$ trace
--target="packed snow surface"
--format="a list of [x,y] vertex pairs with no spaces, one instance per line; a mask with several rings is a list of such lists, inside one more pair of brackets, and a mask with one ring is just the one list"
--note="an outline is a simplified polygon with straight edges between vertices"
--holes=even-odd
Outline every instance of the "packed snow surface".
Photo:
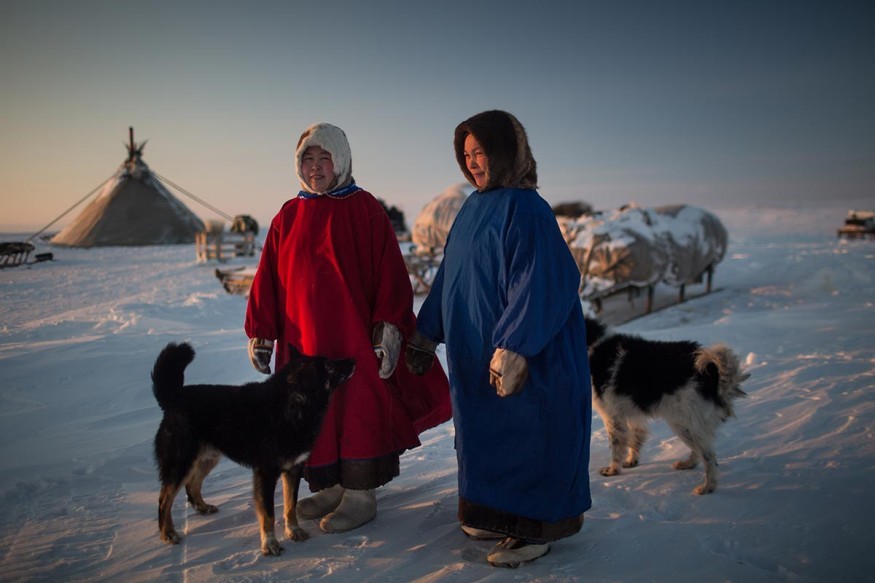
[[594,504],[579,535],[554,543],[549,554],[514,571],[493,568],[484,560],[491,543],[468,540],[458,528],[454,433],[451,421],[422,434],[422,446],[403,455],[401,476],[377,491],[379,514],[373,522],[346,534],[323,534],[314,521],[302,523],[312,538],[304,543],[285,542],[281,557],[261,556],[249,471],[225,459],[204,483],[205,498],[221,511],[201,517],[178,495],[173,516],[184,538],[178,547],[160,542],[157,526],[158,481],[151,446],[161,415],[151,393],[149,373],[157,353],[167,342],[191,341],[198,355],[186,374],[188,382],[244,383],[260,378],[248,361],[242,326],[246,299],[224,293],[210,266],[196,264],[194,246],[77,249],[53,248],[56,260],[0,272],[0,581],[172,581],[199,582],[336,581],[461,582],[484,581],[737,581],[875,581],[875,554],[871,551],[875,465],[875,243],[838,240],[835,233],[849,206],[835,205],[714,210],[729,230],[729,247],[715,274],[714,292],[624,323],[618,329],[652,338],[729,343],[753,374],[744,386],[750,397],[736,403],[737,416],[719,430],[716,447],[722,476],[717,492],[704,497],[691,494],[702,473],[674,471],[670,464],[687,452],[662,421],[655,421],[639,467],[605,478],[597,472],[610,458],[602,420],[594,418],[590,470]]

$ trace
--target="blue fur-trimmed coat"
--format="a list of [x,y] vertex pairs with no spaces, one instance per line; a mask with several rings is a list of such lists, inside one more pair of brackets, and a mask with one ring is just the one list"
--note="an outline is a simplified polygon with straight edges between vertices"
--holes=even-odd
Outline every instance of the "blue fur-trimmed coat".
[[[442,263],[431,290],[419,312],[417,328],[426,338],[445,343],[456,432],[460,498],[465,502],[521,517],[551,523],[579,516],[591,506],[588,470],[591,423],[591,390],[583,314],[578,293],[580,274],[548,205],[534,190],[505,188],[473,193],[462,207],[449,234]],[[489,363],[495,349],[501,347],[525,356],[530,373],[521,392],[502,399],[489,383]]]

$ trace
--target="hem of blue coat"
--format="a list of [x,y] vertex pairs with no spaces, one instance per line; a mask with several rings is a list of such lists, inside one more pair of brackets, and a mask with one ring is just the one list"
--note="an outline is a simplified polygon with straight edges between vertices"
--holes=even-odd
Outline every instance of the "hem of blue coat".
[[524,517],[471,502],[460,496],[459,501],[458,518],[463,525],[497,532],[532,543],[542,544],[571,536],[580,531],[584,522],[584,514],[567,518],[554,522],[550,522]]

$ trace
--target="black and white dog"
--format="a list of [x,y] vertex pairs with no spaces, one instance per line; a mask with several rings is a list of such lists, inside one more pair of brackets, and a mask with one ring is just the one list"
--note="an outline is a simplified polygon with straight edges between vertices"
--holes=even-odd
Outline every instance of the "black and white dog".
[[217,464],[222,454],[236,462],[253,470],[254,505],[260,525],[261,549],[265,555],[278,555],[282,550],[274,533],[274,495],[278,478],[283,475],[285,534],[291,540],[306,540],[309,536],[298,525],[295,511],[303,461],[307,459],[320,429],[333,391],[352,376],[355,369],[354,359],[332,360],[322,357],[302,356],[290,345],[290,362],[265,381],[249,383],[241,386],[217,385],[184,385],[184,370],[195,357],[191,345],[170,343],[158,356],[152,372],[153,392],[164,415],[154,440],[154,454],[158,465],[161,487],[159,497],[159,527],[162,540],[176,545],[181,539],[172,522],[172,504],[179,490],[184,486],[190,503],[200,515],[214,513],[218,508],[205,502],[201,492],[204,479]]
[[705,467],[705,481],[693,490],[694,495],[712,493],[717,485],[717,463],[714,445],[716,428],[734,414],[733,400],[747,395],[739,385],[751,375],[743,371],[738,358],[732,350],[722,344],[706,347],[691,341],[654,341],[631,335],[608,333],[606,326],[598,320],[586,318],[586,332],[593,387],[593,404],[603,420],[611,446],[611,465],[600,469],[601,475],[612,476],[620,473],[620,467],[633,467],[638,464],[640,450],[647,437],[647,420],[657,417],[664,419],[675,433],[691,450],[689,457],[673,464],[674,469],[692,469],[702,460]]

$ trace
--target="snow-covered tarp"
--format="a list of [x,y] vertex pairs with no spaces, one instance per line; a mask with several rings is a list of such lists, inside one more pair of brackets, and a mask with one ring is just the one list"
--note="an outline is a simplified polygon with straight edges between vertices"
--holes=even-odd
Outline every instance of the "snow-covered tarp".
[[461,183],[449,187],[434,199],[425,205],[413,224],[411,239],[414,244],[414,252],[421,254],[435,254],[442,251],[449,231],[461,207],[467,199],[473,189],[468,183]]
[[649,208],[632,205],[613,211],[605,211],[583,216],[565,225],[565,235],[583,276],[581,294],[583,298],[598,298],[629,287],[645,287],[662,282],[675,286],[701,281],[703,274],[722,260],[726,251],[728,236],[726,229],[715,215],[703,209],[688,205],[677,205]]

